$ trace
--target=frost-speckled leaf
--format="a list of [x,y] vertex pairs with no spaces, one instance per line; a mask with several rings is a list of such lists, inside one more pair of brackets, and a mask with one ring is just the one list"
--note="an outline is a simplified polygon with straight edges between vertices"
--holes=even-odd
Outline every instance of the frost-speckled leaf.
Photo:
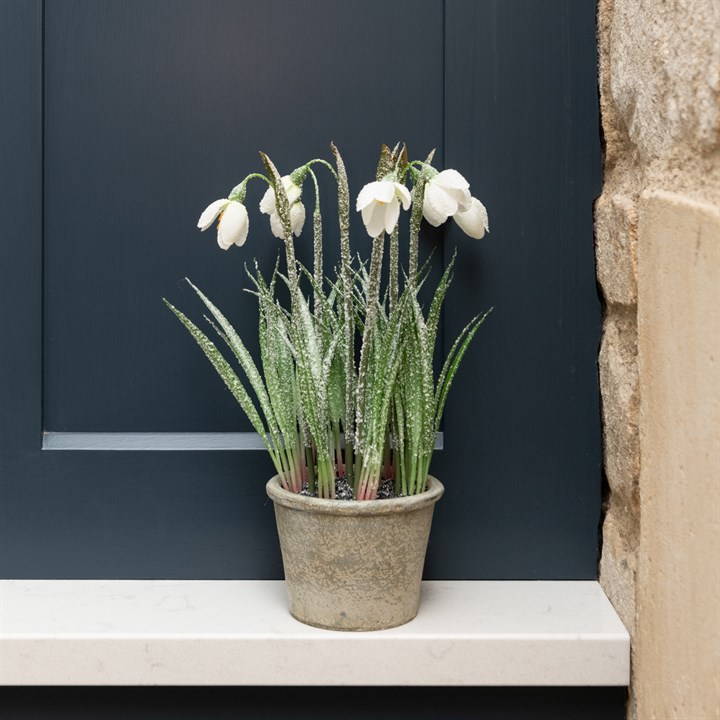
[[484,314],[473,319],[463,330],[453,345],[444,365],[437,385],[435,405],[435,426],[438,427],[441,419],[448,393],[458,367],[469,345],[480,326],[492,310],[492,308]]
[[173,312],[195,340],[238,402],[250,421],[252,425],[268,446],[266,431],[262,421],[252,401],[242,383],[233,370],[212,341],[180,311],[165,299],[164,301],[169,308]]
[[223,330],[226,341],[246,375],[264,413],[270,431],[274,435],[275,418],[263,379],[258,370],[252,357],[236,331],[222,313],[190,280],[186,278],[187,283],[192,287]]

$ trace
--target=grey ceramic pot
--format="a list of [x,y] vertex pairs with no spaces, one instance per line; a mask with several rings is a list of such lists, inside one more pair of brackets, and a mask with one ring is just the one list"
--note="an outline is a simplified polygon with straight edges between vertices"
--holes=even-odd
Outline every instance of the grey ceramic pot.
[[277,476],[268,481],[267,492],[274,504],[291,614],[303,623],[335,630],[359,631],[376,630],[398,626],[412,620],[418,611],[422,574],[434,506],[444,492],[444,486],[434,477],[428,477],[428,489],[420,495],[389,500],[361,502],[310,498],[283,490]]

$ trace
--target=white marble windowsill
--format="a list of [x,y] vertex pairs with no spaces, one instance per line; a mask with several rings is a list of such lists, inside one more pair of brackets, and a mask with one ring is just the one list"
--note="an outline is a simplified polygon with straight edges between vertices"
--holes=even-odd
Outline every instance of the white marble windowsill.
[[293,619],[287,611],[284,584],[279,581],[0,580],[0,685],[399,685],[540,686],[627,685],[629,680],[629,635],[596,581],[425,581],[421,609],[415,620],[399,628],[367,633],[343,633],[308,627]]

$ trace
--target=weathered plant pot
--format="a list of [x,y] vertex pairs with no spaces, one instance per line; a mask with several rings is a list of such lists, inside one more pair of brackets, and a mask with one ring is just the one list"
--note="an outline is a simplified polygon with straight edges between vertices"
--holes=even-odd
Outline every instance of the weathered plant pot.
[[290,613],[303,623],[333,630],[360,631],[377,630],[401,625],[413,619],[418,611],[422,574],[434,506],[444,492],[444,486],[434,477],[428,477],[428,488],[422,495],[386,500],[361,502],[310,498],[283,490],[276,475],[266,484],[267,494],[273,500],[284,566]]

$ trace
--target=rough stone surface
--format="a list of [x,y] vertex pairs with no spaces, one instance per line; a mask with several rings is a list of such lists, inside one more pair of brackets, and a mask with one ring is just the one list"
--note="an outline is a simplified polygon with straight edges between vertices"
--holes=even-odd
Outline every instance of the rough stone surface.
[[616,0],[611,31],[610,81],[612,98],[630,141],[638,150],[643,162],[672,154],[678,145],[692,146],[694,153],[715,147],[720,126],[720,107],[717,102],[720,90],[720,4],[715,0]]
[[[614,507],[606,514],[602,529],[603,535],[603,551],[600,563],[600,573],[604,590],[631,636],[635,633],[635,592],[637,572],[637,555],[638,531],[631,517],[627,517],[626,509]],[[625,536],[630,532],[630,537]]]
[[[690,677],[679,664],[672,666],[696,640],[681,628],[698,629],[703,608],[693,609],[692,597],[673,592],[672,585],[681,581],[698,592],[714,579],[700,565],[709,558],[716,559],[718,546],[693,547],[700,560],[683,566],[688,574],[677,573],[682,551],[674,557],[669,549],[688,540],[682,529],[694,527],[690,485],[664,508],[674,513],[673,521],[654,511],[657,495],[650,491],[658,477],[650,469],[677,438],[677,426],[659,427],[657,414],[639,412],[655,386],[638,362],[638,344],[656,350],[663,362],[677,361],[674,372],[684,379],[702,362],[692,338],[653,337],[658,324],[643,322],[643,283],[667,300],[671,292],[684,309],[712,301],[698,296],[698,289],[686,281],[700,256],[680,252],[661,274],[657,263],[648,262],[647,248],[667,241],[665,230],[647,216],[652,205],[641,194],[671,191],[677,195],[665,222],[683,213],[682,203],[696,201],[712,208],[720,202],[720,4],[717,0],[598,0],[598,24],[600,100],[605,151],[604,187],[596,205],[597,277],[606,303],[604,329],[599,361],[607,482],[600,581],[633,636],[633,673],[627,717],[653,720],[718,718],[717,704],[708,701],[717,686]],[[676,227],[673,242],[693,244],[691,221]],[[688,418],[698,418],[703,402],[693,396],[693,402],[683,407]],[[656,604],[646,603],[642,588],[651,580],[652,593],[663,599]],[[706,476],[712,468],[706,450],[701,455]],[[686,418],[675,417],[678,428],[686,425]],[[647,252],[640,253],[641,231]],[[686,699],[692,692],[697,696],[695,705]],[[642,439],[652,436],[658,440],[650,445]],[[687,321],[699,322],[703,319],[693,314]],[[654,666],[651,659],[661,657],[664,662]],[[708,646],[702,645],[706,667]],[[664,532],[665,546],[656,542]],[[676,685],[685,682],[684,695]]]
[[638,385],[635,306],[628,308],[612,308],[606,316],[599,360],[600,387],[602,398],[606,478],[610,489],[603,526],[603,549],[600,565],[600,576],[604,589],[629,631],[633,632],[635,621],[635,588],[639,531],[639,484],[640,463],[638,419],[639,415],[639,389]]
[[635,203],[628,197],[621,194],[608,198],[601,196],[596,205],[596,250],[598,277],[607,304],[618,304],[633,305],[637,303],[636,250],[637,212]]
[[675,194],[655,191],[642,195],[639,237],[639,348],[641,455],[641,521],[637,592],[637,612],[634,684],[639,718],[687,718],[708,719],[720,717],[720,562],[720,327],[720,209]]
[[620,496],[624,504],[634,506],[628,510],[637,511],[637,486],[640,468],[638,422],[639,402],[637,362],[637,332],[634,309],[625,313],[611,311],[606,317],[599,359],[600,385],[602,396],[606,477],[613,497]]

